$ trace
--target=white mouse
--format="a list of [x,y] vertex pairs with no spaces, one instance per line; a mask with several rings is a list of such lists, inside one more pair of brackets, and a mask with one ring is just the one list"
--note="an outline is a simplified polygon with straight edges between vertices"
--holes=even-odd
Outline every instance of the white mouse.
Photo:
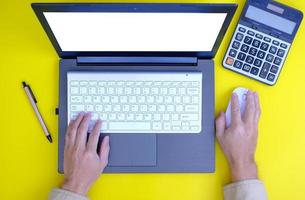
[[[248,89],[240,87],[236,88],[233,92],[234,93],[236,93],[238,97],[239,103],[241,114],[242,117],[245,111],[246,103],[246,95],[248,91]],[[226,113],[226,127],[228,128],[231,124],[231,99],[230,101],[227,108]]]

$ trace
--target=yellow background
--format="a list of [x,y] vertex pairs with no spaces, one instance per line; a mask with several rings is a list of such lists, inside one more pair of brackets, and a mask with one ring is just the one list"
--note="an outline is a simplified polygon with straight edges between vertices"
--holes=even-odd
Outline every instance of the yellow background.
[[[57,172],[57,142],[58,118],[54,114],[54,109],[58,104],[58,56],[53,48],[30,6],[31,1],[25,0],[0,0],[0,75],[1,96],[0,137],[0,199],[6,200],[27,199],[47,199],[48,194],[52,187],[59,186],[63,179]],[[223,57],[244,4],[245,0],[211,0],[207,1],[191,1],[198,2],[238,3],[239,7],[217,54],[215,59],[216,79],[216,114],[222,109],[226,108],[231,91],[238,86],[243,86],[258,91],[260,95],[262,110],[259,132],[258,150],[256,155],[259,168],[259,176],[265,183],[270,199],[275,200],[305,200],[305,68],[304,60],[305,54],[305,25],[303,21],[293,44],[277,84],[272,87],[260,83],[225,69],[221,65]],[[93,199],[112,200],[116,199],[149,200],[212,200],[222,199],[222,186],[230,181],[229,172],[225,159],[217,143],[216,150],[216,173],[210,174],[105,174],[97,182],[88,194]],[[46,139],[21,86],[23,80],[28,81],[38,99],[38,105],[54,139],[54,143],[50,144]],[[305,13],[305,0],[294,1],[282,0],[280,1],[301,10]]]

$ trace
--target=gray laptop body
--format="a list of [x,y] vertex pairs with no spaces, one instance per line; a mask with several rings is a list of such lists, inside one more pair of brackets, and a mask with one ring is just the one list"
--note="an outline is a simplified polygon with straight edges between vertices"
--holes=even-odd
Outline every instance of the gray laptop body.
[[[31,4],[34,10],[53,45],[61,58],[59,64],[59,100],[58,115],[59,119],[58,146],[58,172],[63,173],[64,148],[65,142],[65,135],[68,123],[67,118],[67,73],[72,71],[97,72],[185,72],[189,73],[196,72],[202,73],[202,128],[200,133],[193,134],[175,133],[165,134],[167,133],[157,134],[146,133],[140,134],[118,133],[106,134],[110,136],[110,149],[109,163],[104,172],[107,173],[175,173],[214,172],[215,168],[214,110],[214,63],[212,59],[215,55],[222,39],[227,29],[237,7],[235,4],[102,4]],[[154,11],[159,12],[198,12],[217,13],[222,12],[227,14],[212,50],[204,52],[79,52],[63,51],[60,46],[46,19],[43,15],[44,12],[103,12],[124,11],[133,12],[135,11],[148,12]],[[100,142],[105,135],[101,134]]]

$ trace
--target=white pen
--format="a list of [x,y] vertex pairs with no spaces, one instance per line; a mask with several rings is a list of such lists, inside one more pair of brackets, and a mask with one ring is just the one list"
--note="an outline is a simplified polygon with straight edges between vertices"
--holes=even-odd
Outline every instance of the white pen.
[[25,84],[27,83],[23,81],[22,84],[28,98],[37,117],[41,125],[45,135],[46,135],[47,139],[52,143],[52,138],[44,122],[37,106],[37,101],[29,85]]

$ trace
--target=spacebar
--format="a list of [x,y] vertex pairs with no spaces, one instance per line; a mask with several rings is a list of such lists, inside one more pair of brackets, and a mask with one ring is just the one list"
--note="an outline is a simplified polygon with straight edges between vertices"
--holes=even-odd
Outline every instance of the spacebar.
[[110,122],[109,125],[109,130],[120,130],[124,131],[133,130],[150,130],[150,123],[144,122]]

